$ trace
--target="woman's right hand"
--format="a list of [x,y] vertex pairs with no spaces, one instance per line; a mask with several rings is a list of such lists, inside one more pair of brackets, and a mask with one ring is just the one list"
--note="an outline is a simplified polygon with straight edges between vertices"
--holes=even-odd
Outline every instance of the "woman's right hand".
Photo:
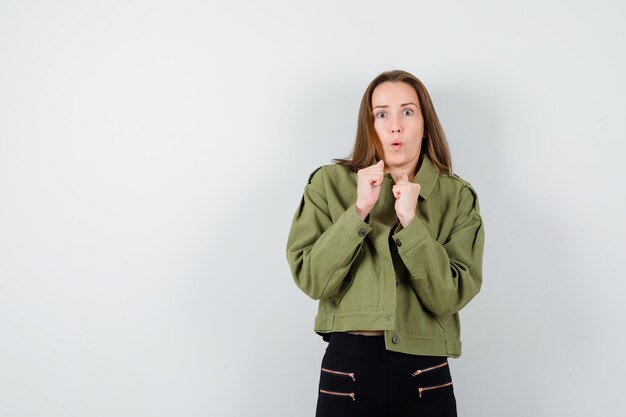
[[362,169],[357,172],[357,194],[356,209],[357,213],[362,220],[364,220],[373,208],[379,197],[384,175],[384,161],[381,159],[378,163]]

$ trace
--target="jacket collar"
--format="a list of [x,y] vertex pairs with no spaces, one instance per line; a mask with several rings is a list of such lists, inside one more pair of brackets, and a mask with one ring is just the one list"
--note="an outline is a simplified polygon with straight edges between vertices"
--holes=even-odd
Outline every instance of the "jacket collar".
[[[420,195],[425,201],[433,190],[439,175],[439,171],[432,163],[428,155],[424,153],[422,156],[420,166],[412,181],[414,183],[420,184]],[[385,178],[394,183],[390,173],[385,174]]]
[[420,194],[425,200],[430,195],[435,186],[439,176],[439,172],[437,168],[433,165],[430,159],[427,154],[424,154],[421,165],[417,173],[414,177],[412,181],[414,183],[419,183],[421,187],[420,190]]

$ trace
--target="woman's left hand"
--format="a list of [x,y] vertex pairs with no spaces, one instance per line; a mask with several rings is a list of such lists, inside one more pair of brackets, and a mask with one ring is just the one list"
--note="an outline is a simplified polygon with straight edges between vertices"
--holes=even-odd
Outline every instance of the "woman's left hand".
[[395,207],[396,214],[402,225],[405,229],[411,222],[415,216],[418,199],[421,187],[420,184],[410,182],[407,175],[404,173],[400,180],[393,186],[392,190],[395,198],[396,198]]

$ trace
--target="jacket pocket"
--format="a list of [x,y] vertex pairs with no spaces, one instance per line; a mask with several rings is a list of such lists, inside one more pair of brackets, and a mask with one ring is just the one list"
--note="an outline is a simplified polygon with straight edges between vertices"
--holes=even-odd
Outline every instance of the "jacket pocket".
[[450,386],[453,384],[452,381],[447,383],[433,386],[422,387],[418,387],[419,397],[422,398],[424,392],[432,390],[435,390]]
[[423,373],[429,372],[449,365],[447,361],[440,364],[432,366],[428,368],[423,369],[419,369],[412,373],[413,378],[414,377]]

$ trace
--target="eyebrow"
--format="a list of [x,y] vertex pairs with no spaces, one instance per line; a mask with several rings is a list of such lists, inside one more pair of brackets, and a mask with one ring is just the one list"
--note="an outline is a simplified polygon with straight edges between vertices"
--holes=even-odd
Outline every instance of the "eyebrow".
[[[399,107],[403,107],[409,105],[413,105],[417,107],[417,105],[416,104],[412,102],[407,102],[409,103],[404,103]],[[387,105],[380,105],[378,106],[374,106],[373,109],[380,108],[387,108],[391,106]]]

